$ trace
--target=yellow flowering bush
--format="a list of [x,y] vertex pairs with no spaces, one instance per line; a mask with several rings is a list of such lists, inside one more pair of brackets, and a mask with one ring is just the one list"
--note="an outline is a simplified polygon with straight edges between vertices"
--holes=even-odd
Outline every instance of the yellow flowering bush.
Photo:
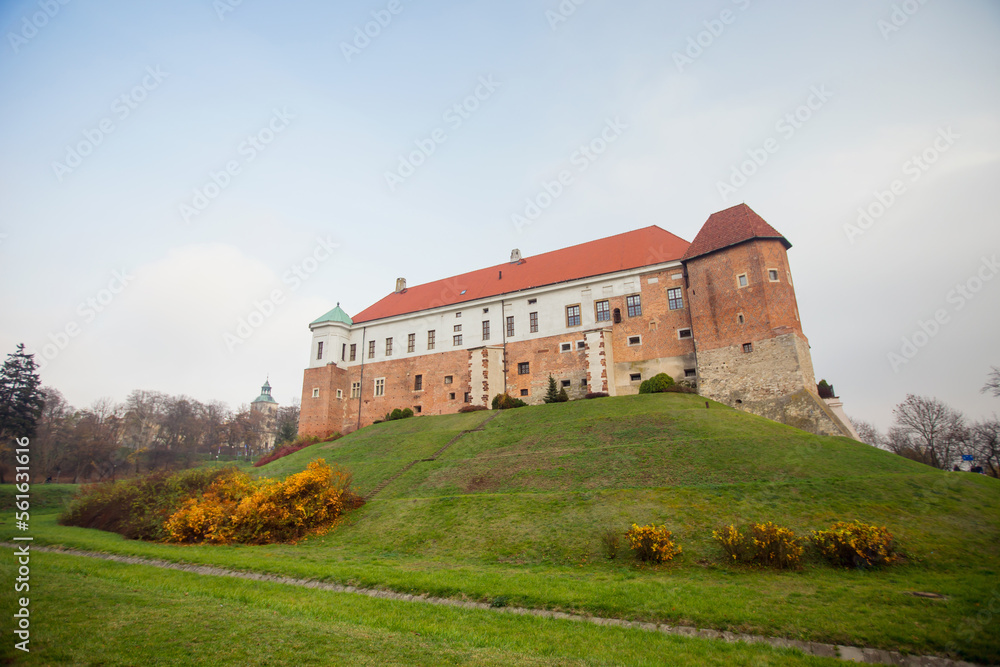
[[672,541],[672,533],[663,526],[657,527],[653,525],[640,526],[634,524],[625,534],[636,557],[641,561],[658,563],[668,561],[682,552],[682,548]]
[[895,539],[886,527],[879,527],[863,523],[859,521],[834,523],[829,530],[813,531],[813,541],[822,556],[836,566],[859,568],[874,567],[891,564],[899,559],[895,552]]
[[351,477],[347,472],[331,468],[322,458],[309,463],[305,471],[291,475],[284,481],[265,480],[255,482],[245,473],[235,472],[215,481],[200,498],[189,499],[166,521],[165,526],[170,541],[185,543],[207,542],[221,544],[233,542],[259,544],[296,540],[308,534],[325,532],[347,507],[357,506],[356,499],[350,490]]
[[797,567],[804,552],[801,542],[790,529],[779,526],[771,522],[764,523],[751,523],[746,532],[742,532],[734,525],[727,526],[713,532],[713,538],[717,541],[733,562],[759,565],[781,569]]

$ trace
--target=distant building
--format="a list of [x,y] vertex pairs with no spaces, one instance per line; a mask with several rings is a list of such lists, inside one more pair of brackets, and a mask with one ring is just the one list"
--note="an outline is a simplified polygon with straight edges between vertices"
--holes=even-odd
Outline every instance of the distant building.
[[551,374],[574,400],[592,391],[618,395],[637,393],[640,382],[662,372],[697,383],[699,394],[738,408],[820,434],[855,436],[838,400],[832,405],[818,396],[807,338],[802,330],[786,251],[792,245],[744,203],[711,215],[691,244],[656,225],[528,258],[515,248],[508,263],[412,287],[398,278],[394,292],[351,318],[338,306],[309,325],[313,336],[303,387],[299,434],[324,436],[334,431],[348,432],[381,418],[393,409],[411,407],[417,414],[450,414],[467,404],[488,406],[495,395],[506,392],[530,403],[541,403]]
[[272,449],[275,443],[277,434],[277,420],[278,404],[271,395],[271,387],[267,379],[261,389],[261,393],[255,400],[251,402],[250,408],[252,412],[263,414],[261,444],[262,449]]

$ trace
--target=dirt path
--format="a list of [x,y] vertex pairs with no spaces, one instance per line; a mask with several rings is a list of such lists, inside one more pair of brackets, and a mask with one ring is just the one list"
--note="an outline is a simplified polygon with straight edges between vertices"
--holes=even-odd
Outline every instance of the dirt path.
[[[31,545],[32,550],[37,551],[100,559],[127,564],[150,566],[210,576],[217,576],[275,583],[336,592],[363,595],[373,598],[404,601],[573,621],[613,627],[631,628],[682,636],[721,640],[731,642],[762,643],[778,648],[794,648],[811,655],[862,663],[897,665],[908,667],[978,667],[972,663],[931,656],[909,656],[896,652],[877,649],[836,645],[743,634],[682,626],[628,621],[620,619],[580,615],[546,610],[514,607],[496,607],[491,604],[428,596],[403,594],[390,591],[333,584],[320,581],[221,568],[210,566],[180,563],[105,553]],[[5,543],[1,545],[12,549],[15,544]]]

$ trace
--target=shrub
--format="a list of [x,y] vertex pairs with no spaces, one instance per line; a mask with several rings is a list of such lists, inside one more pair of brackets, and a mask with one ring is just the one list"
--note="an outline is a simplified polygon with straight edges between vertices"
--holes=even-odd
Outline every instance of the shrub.
[[386,421],[402,419],[402,410],[398,408],[392,410],[390,414],[386,416]]
[[713,537],[722,547],[733,562],[758,565],[780,569],[798,567],[804,549],[799,538],[789,529],[768,522],[766,523],[752,523],[746,532],[741,532],[734,524],[713,532]]
[[350,489],[351,474],[329,467],[322,458],[309,463],[305,471],[291,475],[284,481],[253,481],[244,473],[234,471],[216,482],[200,497],[190,499],[168,519],[165,525],[170,541],[185,543],[209,542],[222,544],[233,542],[256,544],[294,541],[310,533],[324,532],[345,509],[359,504]]
[[585,399],[591,399],[598,398],[607,397],[610,395],[606,392],[590,392],[585,395]]
[[391,421],[413,417],[415,412],[410,408],[401,409],[397,408],[386,414],[383,420],[376,421],[372,423],[381,423],[384,421]]
[[[278,448],[267,454],[254,463],[254,467],[260,467],[280,458],[282,458],[321,441],[317,436],[298,436],[295,440]],[[324,442],[338,439],[341,435],[338,431],[327,437]]]
[[658,563],[671,560],[683,550],[678,546],[672,541],[672,533],[663,526],[657,527],[653,525],[642,526],[634,525],[625,533],[635,557],[641,561]]
[[495,410],[500,410],[517,408],[526,406],[528,404],[517,398],[512,398],[509,394],[503,393],[495,396],[492,402],[492,408]]
[[414,412],[411,408],[407,407],[409,408],[404,408],[401,413],[401,418],[406,419],[406,418],[410,418],[414,416]]
[[668,391],[668,387],[673,386],[675,383],[672,377],[665,373],[660,373],[641,383],[639,392],[640,394],[649,393],[658,393]]
[[197,468],[172,474],[158,473],[134,479],[84,486],[81,493],[58,518],[59,524],[110,531],[123,535],[127,539],[160,540],[167,536],[163,522],[192,495],[199,495],[211,486],[215,480],[235,471],[232,467],[218,468]]
[[620,546],[621,531],[612,526],[608,526],[603,529],[600,536],[601,544],[605,555],[610,561],[615,559]]
[[859,521],[834,523],[829,530],[813,532],[813,542],[822,556],[836,566],[856,568],[860,569],[888,565],[898,560],[894,538],[886,527],[879,527],[863,523]]
[[569,398],[565,388],[561,388],[558,394],[557,402],[568,402]]
[[487,406],[471,405],[465,405],[457,411],[460,413],[467,413],[471,412],[488,410]]
[[661,391],[666,392],[692,394],[696,393],[696,389],[690,386],[681,384],[669,385]]

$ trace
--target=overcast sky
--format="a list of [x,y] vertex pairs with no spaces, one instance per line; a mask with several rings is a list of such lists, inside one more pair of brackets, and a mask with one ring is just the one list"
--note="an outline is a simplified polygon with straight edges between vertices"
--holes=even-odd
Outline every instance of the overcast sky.
[[[515,246],[527,256],[654,224],[691,241],[709,214],[744,201],[786,237],[804,329],[811,343],[816,375],[833,383],[849,414],[888,427],[892,409],[908,392],[936,396],[976,418],[997,412],[1000,400],[979,393],[991,365],[1000,365],[1000,224],[1000,4],[991,0],[940,2],[873,0],[814,3],[611,1],[461,2],[394,0],[343,3],[204,0],[161,3],[9,0],[0,4],[0,281],[0,348],[5,356],[23,341],[44,365],[41,378],[79,408],[105,396],[122,401],[131,389],[151,389],[237,405],[253,400],[268,373],[279,403],[298,401],[310,343],[309,322],[339,303],[353,315],[391,291],[400,275],[411,285],[506,261]],[[540,194],[565,169],[572,179],[551,201]]]

